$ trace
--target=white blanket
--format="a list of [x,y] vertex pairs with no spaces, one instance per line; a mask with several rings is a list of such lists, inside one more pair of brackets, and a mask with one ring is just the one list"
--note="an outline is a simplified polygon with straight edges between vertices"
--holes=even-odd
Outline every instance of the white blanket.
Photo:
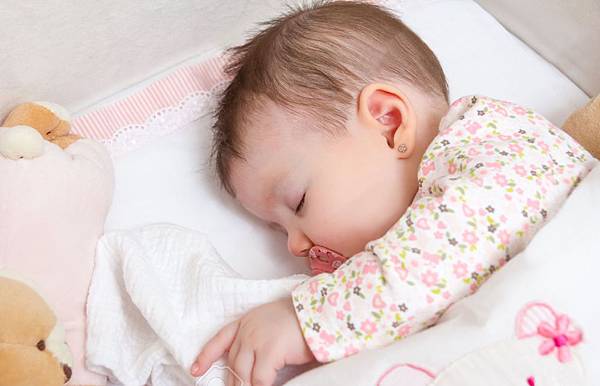
[[[178,226],[163,224],[144,227],[128,231],[107,233],[99,242],[94,270],[87,303],[88,322],[87,329],[87,365],[91,370],[107,375],[111,384],[128,386],[149,384],[162,386],[181,385],[219,385],[227,370],[222,367],[225,363],[221,360],[202,378],[195,380],[189,375],[189,368],[204,343],[223,326],[257,305],[288,295],[295,286],[308,277],[302,274],[274,280],[244,280],[222,260],[204,235]],[[303,369],[298,367],[279,373],[278,382],[282,382]]]

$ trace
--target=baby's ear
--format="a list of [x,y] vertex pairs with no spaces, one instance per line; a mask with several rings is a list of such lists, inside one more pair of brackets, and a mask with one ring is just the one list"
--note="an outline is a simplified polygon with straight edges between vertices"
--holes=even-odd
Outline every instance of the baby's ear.
[[397,152],[399,158],[409,158],[415,147],[416,121],[414,111],[407,98],[400,90],[393,86],[381,83],[373,83],[364,87],[359,96],[357,117],[359,121],[363,126],[377,130],[382,135],[385,137],[389,148]]

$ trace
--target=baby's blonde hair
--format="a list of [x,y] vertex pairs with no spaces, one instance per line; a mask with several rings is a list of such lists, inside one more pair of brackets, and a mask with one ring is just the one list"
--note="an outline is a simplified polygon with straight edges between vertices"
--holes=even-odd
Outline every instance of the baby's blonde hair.
[[235,198],[235,192],[230,181],[230,169],[233,158],[244,160],[242,134],[248,135],[261,127],[251,127],[252,119],[260,113],[261,102],[267,98],[296,117],[309,118],[316,128],[335,134],[344,130],[349,113],[355,104],[355,99],[365,85],[374,82],[403,80],[430,95],[438,97],[443,103],[448,103],[448,88],[443,70],[435,55],[423,41],[388,10],[381,6],[355,1],[320,1],[307,5],[292,7],[280,17],[258,24],[265,27],[243,44],[229,49],[229,61],[224,72],[233,79],[220,97],[214,116],[212,158],[221,186]]

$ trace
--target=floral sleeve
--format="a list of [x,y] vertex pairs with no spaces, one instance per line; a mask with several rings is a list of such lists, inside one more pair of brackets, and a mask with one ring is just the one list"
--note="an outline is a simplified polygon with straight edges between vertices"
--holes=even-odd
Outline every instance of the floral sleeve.
[[593,158],[568,135],[534,112],[518,105],[489,98],[472,96],[462,98],[453,103],[448,114],[440,124],[440,133],[425,152],[419,171],[419,189],[412,204],[394,226],[379,239],[369,242],[363,252],[353,256],[332,273],[323,273],[306,280],[293,290],[292,298],[305,340],[318,361],[327,362],[346,357],[364,349],[383,346],[416,332],[434,323],[451,304],[476,290],[489,276],[522,250],[544,222],[552,216],[580,180],[587,174],[594,164]]

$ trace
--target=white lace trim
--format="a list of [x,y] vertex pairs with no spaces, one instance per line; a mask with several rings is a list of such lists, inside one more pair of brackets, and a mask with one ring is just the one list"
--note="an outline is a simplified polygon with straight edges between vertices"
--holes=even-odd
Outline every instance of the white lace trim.
[[216,95],[222,91],[227,85],[228,81],[223,80],[216,84],[209,90],[196,91],[188,95],[176,106],[167,107],[157,111],[146,119],[143,124],[136,124],[128,125],[118,129],[110,139],[101,140],[113,157],[132,151],[142,146],[155,138],[167,135],[176,131],[212,111],[216,103]]

